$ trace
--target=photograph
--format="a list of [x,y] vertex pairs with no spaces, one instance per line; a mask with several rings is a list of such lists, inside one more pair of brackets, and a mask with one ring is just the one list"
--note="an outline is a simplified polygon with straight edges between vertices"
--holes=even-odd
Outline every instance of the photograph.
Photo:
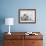
[[36,23],[36,9],[19,9],[19,23]]

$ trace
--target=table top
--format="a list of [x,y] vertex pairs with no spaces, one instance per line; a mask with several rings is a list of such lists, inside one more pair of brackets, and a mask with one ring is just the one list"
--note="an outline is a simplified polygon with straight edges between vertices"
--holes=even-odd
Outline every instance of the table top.
[[[28,33],[26,32],[11,32],[11,35],[9,35],[6,31],[4,34],[4,38],[7,39],[30,39],[28,40],[33,39],[43,39],[43,35],[39,32],[31,32],[33,33],[28,35],[24,33]],[[35,35],[35,33],[37,34],[39,35]]]

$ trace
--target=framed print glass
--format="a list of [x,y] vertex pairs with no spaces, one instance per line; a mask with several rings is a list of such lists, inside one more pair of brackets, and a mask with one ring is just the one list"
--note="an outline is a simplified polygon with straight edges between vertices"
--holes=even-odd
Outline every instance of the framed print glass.
[[19,9],[19,23],[36,23],[36,9]]

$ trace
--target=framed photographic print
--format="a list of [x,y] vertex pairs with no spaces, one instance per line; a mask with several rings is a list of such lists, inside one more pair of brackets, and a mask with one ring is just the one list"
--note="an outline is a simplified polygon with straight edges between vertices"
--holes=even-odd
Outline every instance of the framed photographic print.
[[36,9],[19,9],[19,23],[36,23]]

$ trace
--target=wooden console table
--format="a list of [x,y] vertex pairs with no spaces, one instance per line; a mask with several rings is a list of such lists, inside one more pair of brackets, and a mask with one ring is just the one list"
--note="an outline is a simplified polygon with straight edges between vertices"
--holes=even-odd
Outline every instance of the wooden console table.
[[[26,32],[11,32],[11,35],[8,35],[6,31],[4,34],[4,46],[43,46],[43,35],[39,32],[35,32],[36,33],[39,35],[25,35]],[[33,33],[34,33],[34,32],[33,32]]]

